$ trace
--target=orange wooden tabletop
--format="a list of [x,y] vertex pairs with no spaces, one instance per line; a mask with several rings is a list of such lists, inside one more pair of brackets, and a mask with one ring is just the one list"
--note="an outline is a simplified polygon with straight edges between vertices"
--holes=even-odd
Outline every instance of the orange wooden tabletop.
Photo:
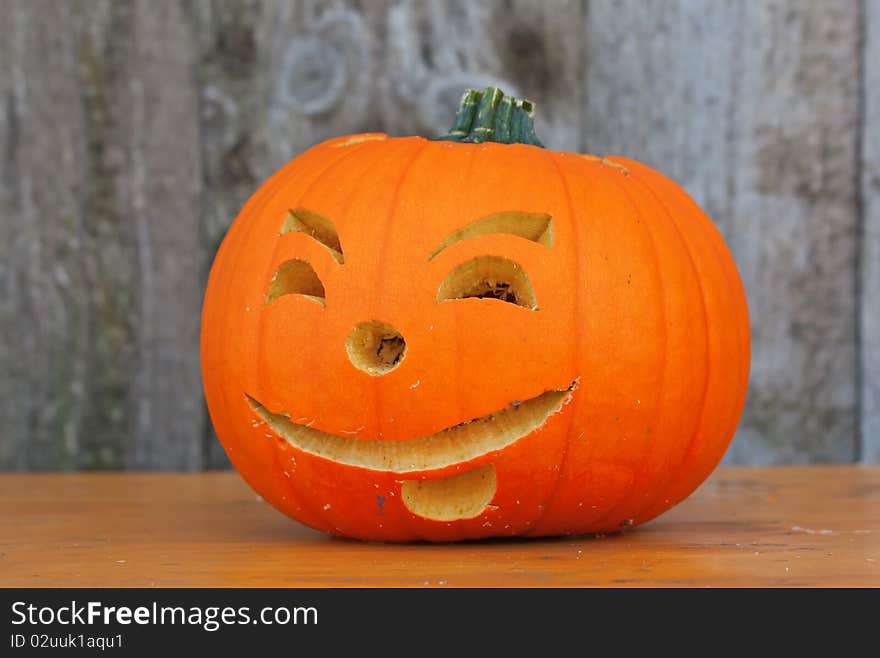
[[260,500],[235,473],[165,474],[0,474],[0,586],[517,586],[880,586],[880,466],[721,468],[692,497],[658,519],[618,536],[473,542],[450,545],[383,545],[331,538],[289,520]]

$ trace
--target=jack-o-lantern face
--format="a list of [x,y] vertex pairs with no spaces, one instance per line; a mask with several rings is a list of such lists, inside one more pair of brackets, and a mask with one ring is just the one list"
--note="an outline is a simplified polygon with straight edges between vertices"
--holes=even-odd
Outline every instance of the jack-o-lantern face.
[[447,540],[495,536],[606,532],[649,520],[689,494],[717,464],[732,435],[743,403],[748,367],[748,328],[744,295],[732,260],[712,224],[676,185],[636,162],[552,152],[520,144],[458,144],[372,134],[330,140],[297,157],[264,185],[246,205],[220,249],[211,273],[203,315],[203,373],[212,420],[233,464],[267,501],[303,522],[332,533],[377,540]]
[[[248,402],[274,433],[285,438],[294,448],[339,464],[400,475],[419,473],[423,479],[400,479],[402,504],[415,515],[434,520],[452,521],[475,517],[484,512],[496,493],[497,481],[493,463],[469,469],[467,465],[499,451],[538,430],[548,418],[570,401],[576,382],[562,390],[548,390],[528,399],[510,401],[506,406],[476,418],[469,418],[430,434],[393,441],[367,441],[355,437],[356,429],[343,435],[312,428],[312,420],[295,420],[291,412],[274,413],[249,394]],[[476,256],[454,266],[436,288],[436,303],[473,299],[492,300],[479,308],[488,309],[485,328],[491,328],[495,303],[513,304],[533,312],[539,310],[535,292],[525,269],[511,259],[495,255]],[[343,346],[353,367],[373,377],[385,376],[397,369],[407,356],[406,338],[395,326],[377,319],[355,324]],[[488,235],[511,234],[550,248],[553,240],[552,217],[548,214],[506,211],[485,216],[448,235],[424,260],[423,266],[446,249],[462,241]],[[271,278],[266,299],[268,305],[287,294],[299,296],[326,308],[326,291],[314,268],[305,260],[293,259],[282,262]],[[298,230],[324,247],[341,267],[345,262],[339,236],[332,222],[313,210],[298,208],[287,213],[279,234]],[[456,474],[432,478],[431,473],[445,473],[455,467]],[[412,390],[421,384],[421,377],[408,387]],[[426,287],[425,299],[436,287]],[[431,360],[429,351],[420,358]],[[500,337],[504,328],[494,329]]]

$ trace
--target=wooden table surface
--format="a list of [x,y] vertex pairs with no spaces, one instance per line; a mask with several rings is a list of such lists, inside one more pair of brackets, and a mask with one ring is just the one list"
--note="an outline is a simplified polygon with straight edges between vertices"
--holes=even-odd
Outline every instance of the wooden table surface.
[[451,586],[880,586],[880,467],[823,466],[719,469],[692,497],[658,519],[618,536],[472,542],[453,545],[389,545],[334,539],[290,521],[258,498],[235,473],[165,474],[0,474],[0,586]]

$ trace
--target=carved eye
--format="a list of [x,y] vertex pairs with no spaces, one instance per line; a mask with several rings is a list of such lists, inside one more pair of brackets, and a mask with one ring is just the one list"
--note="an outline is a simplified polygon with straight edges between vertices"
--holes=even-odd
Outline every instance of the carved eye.
[[531,282],[519,264],[504,258],[495,256],[481,256],[465,262],[458,266],[449,273],[440,285],[437,296],[437,302],[459,299],[474,298],[493,299],[521,306],[530,310],[537,310],[537,302]]
[[276,271],[270,283],[266,299],[267,305],[276,299],[285,295],[300,295],[325,307],[326,303],[324,287],[313,268],[308,262],[298,259],[292,259],[281,264]]

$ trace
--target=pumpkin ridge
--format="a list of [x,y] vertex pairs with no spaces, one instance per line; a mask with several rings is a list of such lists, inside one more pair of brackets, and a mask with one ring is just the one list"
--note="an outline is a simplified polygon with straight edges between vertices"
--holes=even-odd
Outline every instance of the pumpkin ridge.
[[[729,253],[723,251],[719,248],[724,245],[723,237],[717,228],[687,193],[665,177],[654,171],[662,185],[677,197],[682,206],[688,210],[693,218],[694,223],[701,225],[703,234],[714,255],[726,284],[727,292],[733,297],[744,297],[744,288],[735,263]],[[740,326],[736,325],[737,347],[741,347],[749,341],[743,341]],[[732,315],[739,315],[739,309],[730,310]],[[704,218],[708,222],[703,222]]]
[[[719,265],[720,275],[730,298],[745,298],[742,284],[732,257],[719,249],[719,240],[723,245],[723,238],[712,222],[708,220],[694,200],[665,176],[656,175],[664,189],[668,189],[678,201],[691,215],[693,223],[700,226],[705,240],[709,245],[715,260]],[[741,316],[740,309],[734,306],[728,306],[734,330],[738,358],[734,359],[737,370],[737,378],[748,382],[749,358],[748,335],[744,340],[741,328],[742,323],[748,328],[748,309],[745,307],[745,318]],[[739,399],[726,405],[726,418],[721,425],[728,434],[727,445],[731,440],[744,405],[746,390],[743,386]],[[698,485],[717,464],[723,456],[723,452],[709,469],[701,469],[706,472],[696,479]],[[678,502],[691,493],[689,492],[674,502]],[[696,452],[694,448],[689,457]]]
[[[710,222],[707,239],[717,259],[721,264],[722,272],[728,287],[734,297],[741,297],[745,303],[742,309],[747,320],[744,326],[748,327],[748,308],[744,285],[735,262],[729,252],[721,250],[724,246],[723,237],[715,225]],[[667,184],[671,192],[680,199],[683,205],[691,209],[698,216],[702,216],[703,212],[692,198],[681,189]],[[736,323],[737,344],[738,348],[747,347],[741,352],[741,356],[750,357],[750,341],[747,334],[744,340],[740,325]],[[745,358],[737,361],[738,364],[744,362],[747,366],[741,370],[744,377],[748,378],[750,367],[750,358]]]
[[[566,431],[567,436],[564,442],[558,466],[556,479],[552,489],[548,494],[539,515],[533,520],[532,525],[527,534],[536,535],[540,533],[539,527],[546,517],[558,493],[559,487],[563,479],[571,442],[572,428],[577,414],[571,413],[569,417],[568,427]],[[575,250],[574,266],[575,272],[575,280],[580,281],[580,260],[575,252],[578,248],[576,214],[567,180],[556,155],[551,151],[547,155],[558,177],[565,196],[568,213],[569,226],[572,234],[570,241],[571,249]],[[572,344],[572,371],[577,371],[580,351],[580,343],[577,329],[579,325],[578,320],[581,316],[582,292],[580,288],[575,296],[575,302],[571,305],[573,316],[572,326],[574,333]],[[579,404],[577,400],[572,404]]]
[[[652,396],[656,401],[650,422],[644,424],[655,432],[658,418],[662,415],[662,402],[668,375],[668,355],[670,351],[667,308],[667,300],[668,294],[663,275],[663,270],[657,246],[657,240],[642,209],[626,187],[629,176],[625,179],[618,174],[607,177],[615,187],[620,189],[621,193],[640,220],[639,224],[647,237],[647,241],[651,246],[652,261],[659,291],[658,304],[660,318],[659,325],[662,329],[663,342],[659,382]],[[659,442],[654,434],[647,450],[643,452],[637,467],[632,467],[637,489],[640,485],[639,478],[644,476],[647,462],[654,453]],[[622,498],[603,515],[594,521],[595,526],[605,526],[609,520],[614,520],[620,508],[626,508],[631,502],[633,494]],[[627,527],[642,520],[630,516],[626,519]]]
[[[370,160],[363,170],[357,177],[345,202],[336,218],[340,224],[345,224],[352,205],[356,204],[358,194],[362,188],[364,179],[376,170],[383,161],[395,152],[387,147],[402,143],[393,137],[375,144],[378,140],[367,141],[376,147],[376,157]],[[362,142],[355,142],[359,144]]]
[[672,467],[668,467],[664,480],[657,486],[657,494],[633,513],[634,518],[642,519],[642,514],[647,510],[652,510],[668,493],[674,473],[679,471],[687,465],[703,425],[709,388],[712,377],[710,328],[705,293],[705,288],[690,245],[686,240],[679,224],[668,206],[642,176],[631,173],[630,175],[635,182],[643,187],[663,210],[679,241],[688,259],[692,275],[700,292],[700,306],[706,352],[702,389],[698,405],[699,411],[695,425],[680,463]]

